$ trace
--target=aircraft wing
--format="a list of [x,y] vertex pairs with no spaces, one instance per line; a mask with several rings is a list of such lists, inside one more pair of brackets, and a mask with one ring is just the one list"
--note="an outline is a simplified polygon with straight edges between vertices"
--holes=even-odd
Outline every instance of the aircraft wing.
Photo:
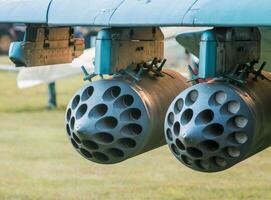
[[0,23],[29,23],[46,24],[47,22],[47,13],[49,5],[51,1],[52,0],[0,0]]
[[139,26],[271,26],[271,15],[269,14],[270,0],[262,0],[258,1],[252,0],[241,0],[237,1],[233,0],[171,0],[170,2],[165,0],[79,0],[81,1],[68,0],[0,0],[0,22],[4,23],[8,22],[13,23],[19,22],[26,23],[37,23],[53,25],[75,25],[98,26],[120,26],[124,27]]

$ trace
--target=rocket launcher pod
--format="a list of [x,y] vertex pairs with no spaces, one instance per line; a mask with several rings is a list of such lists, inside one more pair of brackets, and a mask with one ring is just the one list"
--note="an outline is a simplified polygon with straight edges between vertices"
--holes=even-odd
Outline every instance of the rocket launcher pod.
[[123,77],[113,77],[109,79],[103,79],[89,83],[77,92],[70,102],[67,109],[66,116],[66,127],[69,139],[76,150],[84,157],[94,162],[104,164],[109,164],[118,163],[124,160],[154,149],[166,144],[164,137],[163,130],[164,119],[168,107],[176,95],[185,89],[189,86],[186,82],[186,79],[176,72],[169,70],[163,70],[163,77],[151,75],[150,73],[141,74],[141,81],[135,82]]

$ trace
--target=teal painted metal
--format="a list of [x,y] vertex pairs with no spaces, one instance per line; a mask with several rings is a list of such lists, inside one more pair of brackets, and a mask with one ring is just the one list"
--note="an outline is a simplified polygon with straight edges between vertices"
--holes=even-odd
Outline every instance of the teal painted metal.
[[177,26],[182,24],[182,21],[185,15],[190,8],[197,0],[169,0],[171,1],[163,0],[125,0],[115,12],[112,16],[110,22],[109,21],[110,26],[121,26],[125,25],[134,26]]
[[16,66],[24,66],[24,63],[26,63],[24,51],[22,47],[22,42],[13,42],[10,47],[9,50],[9,57],[15,64],[16,62]]
[[107,31],[110,29],[103,29],[105,30],[101,30],[98,34],[96,42],[95,55],[95,74],[111,74],[113,73],[111,67],[111,48],[112,44],[111,35],[110,31]]
[[123,0],[82,0],[78,1],[70,0],[53,0],[48,13],[48,24],[55,25],[80,25],[93,26],[91,25],[100,26],[109,26],[109,21],[111,17],[119,6]]
[[79,1],[69,0],[0,0],[0,23],[8,22],[9,23],[36,23],[54,25],[64,25],[107,26],[129,27],[144,26],[271,26],[270,4],[270,0],[263,0],[259,1],[251,0],[241,0],[237,1],[231,0],[173,0],[169,1],[161,0],[81,0]]
[[[189,32],[181,34],[176,37],[177,42],[179,43],[187,49],[196,56],[199,57],[199,49],[200,39],[203,32],[204,31],[192,31],[194,32]],[[266,71],[271,71],[271,56],[270,58],[271,52],[271,29],[269,28],[260,28],[261,36],[261,56],[260,63],[265,62],[263,61],[267,62],[267,66],[265,68]]]
[[47,16],[48,8],[50,4],[51,0],[0,0],[0,23],[21,23],[46,24],[47,22]]
[[217,43],[215,33],[212,31],[214,30],[208,30],[204,32],[203,32],[201,36],[200,46],[199,65],[199,72],[198,77],[201,78],[216,77],[216,71]]
[[205,30],[199,30],[201,31],[197,31],[182,33],[176,36],[176,41],[180,44],[191,53],[195,55],[197,57],[199,57],[199,51],[201,36],[204,31],[207,31]]
[[70,24],[96,26],[120,26],[124,27],[141,26],[222,26],[271,26],[271,16],[269,15],[270,1],[266,0],[257,1],[253,0],[241,0],[237,1],[231,0],[171,0],[170,2],[163,0],[101,0],[92,1],[88,0],[81,0],[78,2],[71,0],[65,1],[65,5],[62,0],[53,0],[51,8],[49,10],[48,23],[52,25],[65,25]]
[[128,68],[136,68],[139,64],[153,62],[156,64],[163,63],[164,55],[164,37],[162,31],[158,28],[107,28],[101,30],[98,34],[96,42],[95,65],[95,74],[101,75],[104,74],[114,74],[124,70],[124,71]]
[[270,0],[261,0],[257,1],[253,0],[237,0],[239,1],[231,0],[198,0],[191,8],[187,13],[182,23],[184,25],[207,26],[243,26],[247,27],[252,26],[271,26],[270,4]]

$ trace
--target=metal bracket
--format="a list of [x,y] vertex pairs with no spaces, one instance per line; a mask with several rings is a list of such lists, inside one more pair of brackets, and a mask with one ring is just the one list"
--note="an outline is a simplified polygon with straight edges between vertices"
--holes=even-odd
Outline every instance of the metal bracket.
[[102,29],[98,34],[96,42],[95,55],[95,74],[105,74],[110,75],[118,73],[121,70],[125,70],[129,66],[133,66],[135,68],[137,64],[151,62],[155,57],[161,61],[164,57],[164,37],[162,32],[160,28],[144,27],[146,28],[116,28]]
[[250,74],[253,74],[254,76],[254,78],[253,78],[255,81],[258,80],[259,76],[262,80],[269,80],[267,81],[271,82],[271,80],[267,78],[267,77],[262,74],[262,71],[266,65],[266,61],[265,63],[264,61],[258,70],[255,69],[255,65],[258,63],[255,61],[252,62],[248,64],[241,65],[237,65],[234,71],[234,72],[229,75],[225,76],[226,78],[231,80],[235,82],[241,83],[246,83],[248,78]]
[[[144,63],[143,67],[147,69],[149,71],[153,72],[155,75],[163,77],[164,76],[161,72],[167,60],[165,59],[164,58],[162,62],[158,62],[160,61],[156,58],[154,58],[152,62],[150,63],[152,64],[147,65],[149,64]],[[161,63],[160,65],[158,64]]]
[[204,31],[201,36],[200,44],[199,59],[199,67],[198,78],[212,78],[222,76],[226,76],[234,72],[236,66],[241,66],[247,63],[252,63],[260,60],[261,48],[260,49],[261,41],[261,34],[258,28],[249,27],[243,28],[215,28],[211,30]]
[[128,67],[124,70],[120,70],[118,74],[116,74],[121,76],[123,75],[127,75],[133,79],[135,83],[135,81],[139,81],[141,80],[141,76],[144,72],[145,73],[153,72],[155,76],[159,76],[162,77],[164,76],[162,72],[162,70],[167,60],[165,59],[161,62],[156,58],[154,58],[152,62],[149,64],[146,63],[140,64],[139,63],[134,71],[130,66]]
[[267,77],[262,74],[262,71],[266,65],[266,62],[263,62],[261,66],[258,70],[255,70],[253,69],[252,73],[255,75],[254,80],[257,80],[259,76],[262,80],[269,80],[267,81],[271,82],[271,80],[267,78]]
[[92,82],[92,79],[97,76],[101,76],[99,77],[103,79],[103,75],[100,74],[100,75],[94,73],[90,74],[88,72],[84,66],[81,66],[81,69],[84,75],[84,76],[83,80],[86,81]]

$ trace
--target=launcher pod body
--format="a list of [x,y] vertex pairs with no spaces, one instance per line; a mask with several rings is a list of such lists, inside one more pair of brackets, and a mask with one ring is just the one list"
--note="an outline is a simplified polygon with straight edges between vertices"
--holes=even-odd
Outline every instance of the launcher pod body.
[[[187,166],[197,171],[210,172],[215,172],[224,170],[265,149],[271,145],[271,127],[270,123],[271,117],[271,108],[270,104],[271,100],[270,92],[271,88],[270,80],[262,79],[255,80],[251,75],[245,84],[230,84],[227,82],[222,82],[214,81],[207,83],[198,84],[182,92],[175,98],[168,111],[165,122],[165,134],[167,142],[172,152],[178,160]],[[270,73],[264,73],[265,77],[271,78]]]
[[79,90],[73,97],[68,106],[66,116],[66,127],[69,139],[76,150],[84,157],[94,162],[105,164],[110,164],[117,163],[137,155],[164,145],[165,141],[163,131],[163,125],[166,112],[168,107],[176,95],[188,87],[185,78],[176,72],[169,70],[163,70],[163,76],[158,76],[148,73],[143,73],[141,77],[140,81],[136,82],[122,76],[108,79],[103,79],[89,83]]

